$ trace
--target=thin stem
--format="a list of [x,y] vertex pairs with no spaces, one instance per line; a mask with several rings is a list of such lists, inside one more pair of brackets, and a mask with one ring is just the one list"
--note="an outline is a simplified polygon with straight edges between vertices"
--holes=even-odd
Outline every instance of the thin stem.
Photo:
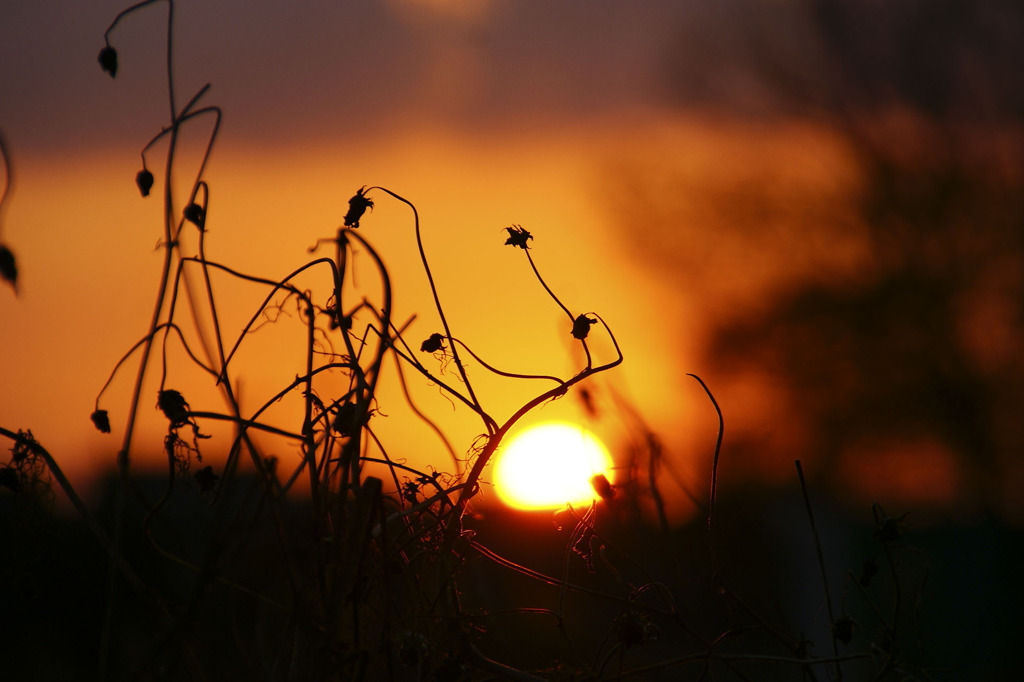
[[554,376],[548,375],[525,374],[508,372],[500,370],[487,363],[472,351],[465,343],[458,339],[453,338],[452,342],[458,344],[464,349],[482,366],[489,371],[497,375],[508,378],[519,379],[539,379],[553,381],[559,384],[563,383],[564,380]]
[[[835,632],[835,619],[830,592],[826,567],[822,548],[812,509],[801,462],[798,458],[795,462],[804,502],[814,540],[818,563],[824,589],[830,629],[832,633],[833,654],[838,658],[838,644]],[[843,680],[843,675],[840,661],[836,660],[836,680]]]
[[[535,275],[547,293],[566,314],[569,319],[571,324],[575,325],[576,318],[572,313],[560,300],[554,293],[541,275],[532,258],[528,249],[523,249],[526,256]],[[587,358],[587,367],[592,366],[592,360],[589,348],[585,339],[579,339],[582,345]]]
[[560,300],[546,283],[544,279],[541,275],[532,258],[528,249],[523,249],[523,250],[534,273],[540,283],[548,294],[565,313],[571,322],[575,322],[575,317],[572,313]]
[[[414,216],[416,240],[422,264],[430,286],[436,308],[446,335],[450,342],[453,337],[442,306],[423,246],[420,227],[420,222],[417,209],[411,202],[397,194],[383,187],[371,187],[370,189],[379,189],[407,205],[412,209]],[[469,394],[470,400],[477,409],[477,414],[482,414],[483,410],[474,392],[470,381],[456,349],[452,343],[452,351],[456,365]],[[493,424],[485,419],[484,423],[489,433],[493,433]]]
[[419,409],[413,400],[407,384],[402,366],[402,360],[398,354],[393,354],[400,387],[404,397],[412,412],[432,430],[441,441],[452,460],[457,475],[461,475],[461,463],[457,456],[453,447],[441,428],[428,416]]
[[714,525],[714,519],[717,496],[717,488],[719,459],[724,433],[724,420],[720,406],[705,382],[697,374],[687,373],[699,383],[712,403],[718,417],[719,425],[713,459],[711,483],[707,518],[707,522],[713,570],[715,574],[719,575],[717,555],[716,529]]
[[[414,353],[400,334],[396,334],[395,339],[405,347],[406,352],[402,352],[393,342],[390,347],[393,352],[415,369],[429,381],[439,387],[448,394],[461,402],[478,415],[482,420],[491,425],[492,430],[496,431],[498,427],[496,421],[478,405],[473,403],[470,399],[442,380],[430,373],[415,357]],[[378,330],[373,329],[374,333],[381,334]]]

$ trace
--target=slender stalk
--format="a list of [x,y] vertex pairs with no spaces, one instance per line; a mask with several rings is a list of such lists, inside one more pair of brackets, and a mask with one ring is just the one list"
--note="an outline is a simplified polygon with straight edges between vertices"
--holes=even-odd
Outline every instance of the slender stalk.
[[717,497],[718,473],[719,459],[724,433],[724,420],[720,406],[705,382],[697,375],[691,373],[687,375],[695,379],[701,386],[712,403],[718,417],[719,425],[713,460],[707,519],[707,527],[708,531],[713,570],[715,574],[719,574],[717,554],[716,528],[714,524],[714,520]]
[[836,658],[836,680],[843,680],[843,674],[840,661],[838,659],[838,644],[834,629],[836,621],[834,613],[823,552],[818,531],[816,525],[801,463],[799,459],[795,463],[804,502],[814,540],[818,563],[824,590],[830,630],[832,631],[832,638],[833,653]]
[[[454,345],[451,341],[453,337],[437,291],[436,287],[423,246],[420,227],[420,222],[417,209],[412,203],[403,197],[383,187],[373,187],[369,189],[379,189],[409,206],[413,210],[415,226],[415,234],[421,260],[433,297],[435,306],[445,331],[445,336],[449,341],[457,368],[469,394],[470,400],[477,409],[477,414],[483,414],[483,410],[474,392],[463,364]],[[489,433],[493,435],[494,423],[485,419],[484,423]]]
[[[561,309],[565,312],[569,319],[571,324],[575,324],[576,317],[572,313],[561,301],[554,293],[541,275],[532,258],[528,249],[523,249],[526,256],[535,275],[542,286],[549,295]],[[592,360],[590,351],[585,339],[579,339],[583,347],[587,360],[587,365],[588,369],[592,364]]]

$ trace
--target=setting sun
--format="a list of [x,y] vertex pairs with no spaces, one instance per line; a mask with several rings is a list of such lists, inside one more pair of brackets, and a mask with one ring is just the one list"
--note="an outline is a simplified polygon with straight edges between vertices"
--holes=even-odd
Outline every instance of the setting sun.
[[545,422],[521,432],[499,453],[495,468],[494,480],[498,495],[505,504],[522,509],[555,509],[570,503],[576,505],[586,505],[598,496],[590,481],[595,475],[603,474],[610,482],[613,463],[607,448],[593,435],[577,426],[558,422]]

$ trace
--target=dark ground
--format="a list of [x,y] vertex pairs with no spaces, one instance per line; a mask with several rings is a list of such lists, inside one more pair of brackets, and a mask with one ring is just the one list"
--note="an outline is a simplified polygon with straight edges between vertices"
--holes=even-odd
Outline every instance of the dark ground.
[[[719,565],[730,592],[720,595],[712,582],[706,529],[700,520],[667,533],[625,519],[625,510],[599,512],[596,529],[600,538],[567,552],[571,522],[560,530],[549,513],[519,513],[491,510],[466,523],[479,543],[506,559],[612,596],[628,597],[641,586],[659,582],[671,590],[679,615],[674,618],[647,611],[643,607],[664,608],[668,602],[658,589],[636,596],[637,609],[598,595],[562,591],[471,552],[464,567],[462,609],[473,616],[475,642],[488,657],[530,670],[540,670],[560,660],[564,668],[594,670],[613,644],[638,633],[638,643],[606,658],[604,676],[707,650],[708,642],[724,632],[714,651],[787,655],[770,632],[776,628],[810,640],[809,655],[829,656],[832,647],[813,539],[800,496],[724,490],[719,505]],[[1024,533],[991,520],[969,526],[916,527],[911,513],[903,525],[905,533],[889,545],[900,575],[898,647],[912,680],[1018,680],[1016,650],[1024,634],[1020,613],[1024,598],[1019,572],[1024,556]],[[107,563],[102,550],[82,521],[55,517],[31,499],[0,493],[0,674],[6,680],[94,680],[106,603]],[[195,594],[196,577],[156,554],[141,532],[142,508],[129,504],[123,551],[150,587],[162,594],[178,613],[214,679],[260,679],[250,660],[260,637],[238,626],[264,618],[259,606],[212,589]],[[814,510],[831,583],[833,609],[853,619],[852,639],[839,652],[876,652],[886,644],[868,595],[888,618],[895,593],[869,508],[855,518],[821,501]],[[155,642],[175,639],[155,625],[155,613],[122,580],[117,583],[112,658],[122,673],[149,660],[164,660]],[[156,531],[184,553],[207,544],[216,532],[210,505],[184,495],[169,506]],[[275,543],[266,528],[250,527],[244,550],[226,552],[250,586],[269,585],[275,580]],[[797,667],[756,663],[741,668],[754,679],[800,679]],[[695,661],[629,679],[699,679],[704,665]],[[867,590],[856,586],[866,560],[878,555],[880,572]],[[849,663],[845,679],[869,679],[873,664]],[[188,679],[185,670],[162,663],[150,669],[167,671],[155,679]],[[563,628],[550,612],[508,612],[523,607],[556,611],[562,604]],[[303,509],[296,504],[286,520],[300,529]],[[99,506],[99,518],[108,518],[112,501],[109,494]],[[243,509],[250,501],[241,495],[234,505]],[[159,490],[158,481],[140,488]]]

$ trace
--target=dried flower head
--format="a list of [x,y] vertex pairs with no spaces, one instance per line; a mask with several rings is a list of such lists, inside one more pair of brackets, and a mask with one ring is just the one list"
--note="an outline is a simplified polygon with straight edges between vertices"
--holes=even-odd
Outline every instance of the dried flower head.
[[344,227],[359,228],[359,222],[367,208],[372,209],[374,205],[373,201],[364,195],[367,190],[365,186],[356,192],[354,196],[349,199],[349,207],[344,219]]
[[442,350],[444,347],[444,336],[439,333],[432,333],[427,339],[422,342],[420,350],[423,352],[433,353]]
[[504,245],[510,245],[524,249],[528,249],[527,241],[533,239],[532,234],[524,228],[518,225],[504,228],[510,234]]
[[590,327],[598,322],[589,318],[584,314],[580,314],[574,321],[572,329],[572,336],[580,340],[584,339],[589,335]]
[[47,503],[53,502],[53,494],[48,466],[43,458],[39,454],[41,447],[30,430],[19,430],[11,450],[11,458],[9,463],[0,467],[0,486],[7,487],[14,493],[25,493]]
[[362,427],[367,423],[371,414],[367,412],[361,415],[358,412],[357,403],[348,402],[341,405],[338,409],[332,424],[333,429],[342,437],[351,437],[357,434]]
[[159,391],[157,406],[171,422],[171,427],[176,428],[184,425],[189,422],[189,405],[180,392],[172,389]]

